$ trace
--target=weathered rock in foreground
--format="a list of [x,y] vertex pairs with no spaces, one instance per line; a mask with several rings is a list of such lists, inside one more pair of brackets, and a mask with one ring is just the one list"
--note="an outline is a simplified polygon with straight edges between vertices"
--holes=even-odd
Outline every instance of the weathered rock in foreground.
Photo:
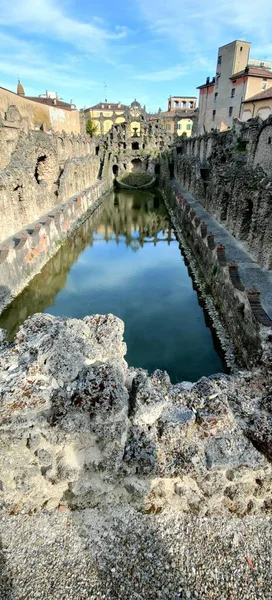
[[75,508],[116,506],[122,504],[130,504],[146,513],[157,513],[167,506],[182,512],[204,515],[219,514],[230,511],[240,516],[250,513],[265,512],[271,509],[271,439],[272,409],[268,376],[261,373],[253,375],[245,372],[235,377],[220,375],[202,379],[195,385],[172,385],[166,373],[157,371],[150,377],[144,370],[129,368],[124,359],[126,347],[123,341],[124,323],[112,315],[87,317],[82,320],[57,318],[38,313],[24,323],[11,346],[2,341],[0,358],[1,414],[1,456],[0,493],[2,508],[13,514],[24,512],[31,514],[42,509],[50,510],[62,504]]

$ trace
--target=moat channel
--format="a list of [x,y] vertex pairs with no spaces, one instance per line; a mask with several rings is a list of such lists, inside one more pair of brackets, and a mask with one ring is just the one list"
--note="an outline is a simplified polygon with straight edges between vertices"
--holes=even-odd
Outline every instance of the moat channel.
[[151,192],[119,191],[112,192],[93,214],[79,227],[41,271],[3,313],[0,318],[0,326],[8,330],[9,339],[13,338],[21,323],[29,316],[36,312],[45,312],[57,315],[81,318],[88,314],[101,313],[112,313],[120,317],[125,323],[125,339],[128,348],[126,358],[129,365],[145,368],[150,372],[157,368],[167,370],[173,383],[183,380],[195,381],[202,376],[225,370],[214,333],[210,329],[209,319],[203,310],[162,199],[159,195]]

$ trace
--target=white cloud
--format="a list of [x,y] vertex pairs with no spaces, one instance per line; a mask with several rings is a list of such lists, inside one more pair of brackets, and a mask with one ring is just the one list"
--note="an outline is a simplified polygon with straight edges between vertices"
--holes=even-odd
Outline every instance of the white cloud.
[[6,0],[0,0],[0,23],[3,25],[14,26],[18,27],[23,31],[35,33],[56,39],[70,44],[90,53],[99,54],[107,49],[107,44],[111,41],[117,41],[123,39],[126,35],[127,31],[125,27],[119,26],[112,31],[107,29],[100,20],[94,19],[86,22],[67,16],[61,6],[60,2],[57,4],[51,0],[14,0],[8,4]]
[[218,2],[207,2],[207,0],[193,0],[189,3],[182,3],[178,0],[171,0],[170,4],[162,0],[134,0],[137,7],[146,21],[153,34],[171,39],[180,50],[194,55],[198,54],[203,56],[203,52],[216,52],[217,47],[231,41],[236,38],[248,39],[253,42],[253,52],[255,45],[263,48],[262,53],[267,53],[271,48],[271,0],[235,0],[218,0]]
[[[6,34],[0,33],[0,68],[1,86],[16,91],[17,77],[20,78],[25,88],[26,95],[36,95],[45,92],[45,88],[57,91],[63,90],[60,95],[66,92],[69,97],[65,98],[68,102],[79,88],[87,92],[97,86],[97,82],[82,71],[81,67],[80,59],[70,54],[62,55],[63,60],[53,62],[39,43],[24,41]],[[75,81],[76,79],[77,85],[75,90]]]
[[165,69],[148,73],[142,73],[134,76],[135,80],[136,79],[152,82],[156,82],[169,81],[180,78],[188,73],[189,67],[182,65],[178,64]]

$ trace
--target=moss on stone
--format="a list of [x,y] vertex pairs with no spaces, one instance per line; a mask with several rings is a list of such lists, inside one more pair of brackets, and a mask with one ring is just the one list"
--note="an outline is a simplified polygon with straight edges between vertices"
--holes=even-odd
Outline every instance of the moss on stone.
[[126,174],[121,177],[120,178],[120,182],[121,181],[127,185],[133,186],[137,186],[138,187],[146,184],[152,181],[152,176],[148,173],[144,172],[146,173],[132,173]]

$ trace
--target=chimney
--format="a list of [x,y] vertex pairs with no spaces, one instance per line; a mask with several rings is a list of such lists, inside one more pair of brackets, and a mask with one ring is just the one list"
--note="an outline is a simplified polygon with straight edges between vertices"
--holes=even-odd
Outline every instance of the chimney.
[[206,84],[209,84],[210,82],[210,77],[207,77],[206,80]]

